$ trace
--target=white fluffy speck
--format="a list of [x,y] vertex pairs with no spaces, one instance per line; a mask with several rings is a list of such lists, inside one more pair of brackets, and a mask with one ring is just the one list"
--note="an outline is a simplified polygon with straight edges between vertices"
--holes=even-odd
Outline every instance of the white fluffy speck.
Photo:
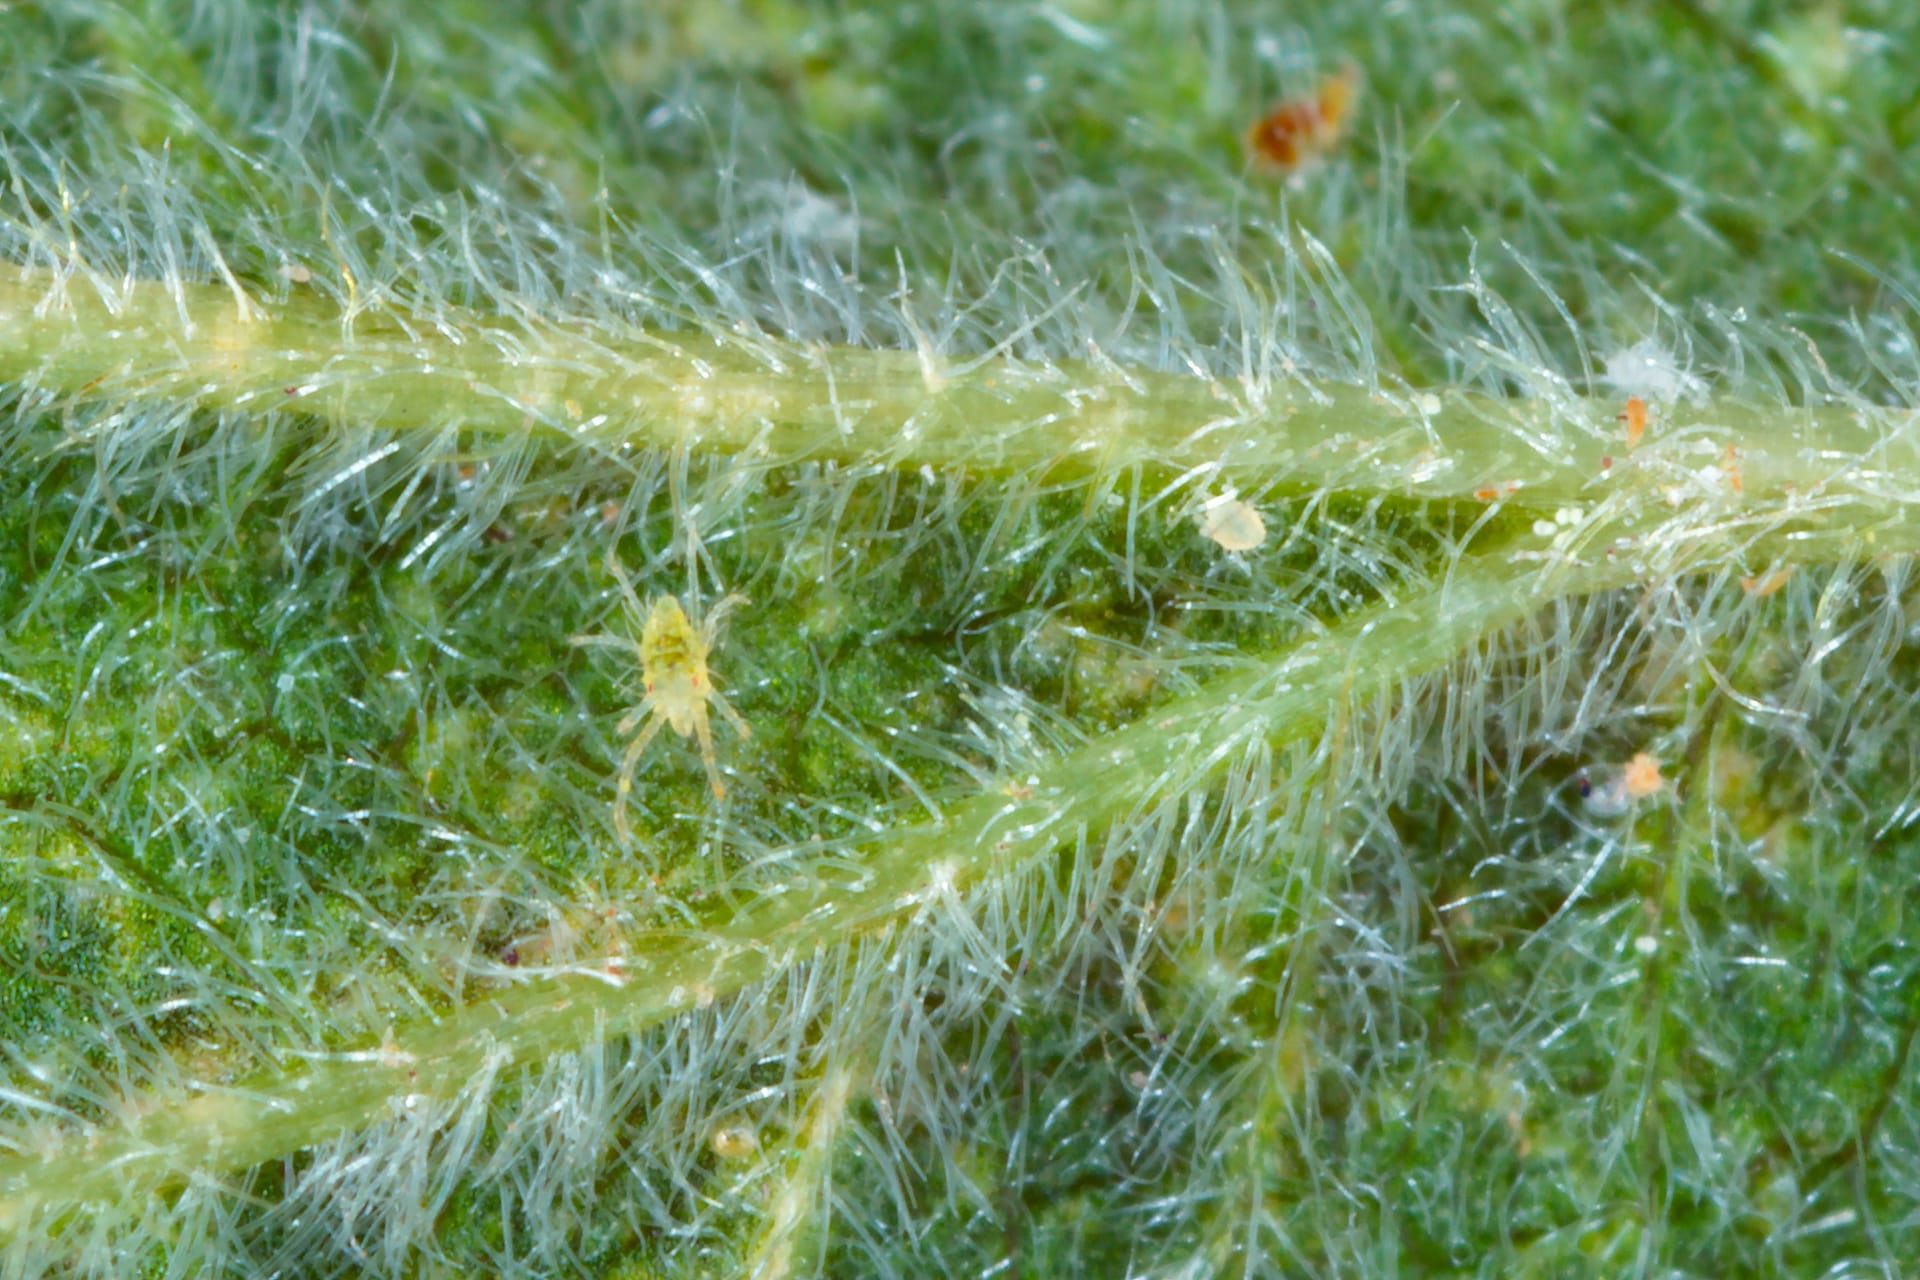
[[1674,352],[1652,338],[1644,338],[1631,346],[1611,353],[1606,358],[1604,379],[1620,396],[1638,396],[1653,403],[1670,404],[1682,401],[1696,401],[1705,396],[1706,382],[1681,366]]

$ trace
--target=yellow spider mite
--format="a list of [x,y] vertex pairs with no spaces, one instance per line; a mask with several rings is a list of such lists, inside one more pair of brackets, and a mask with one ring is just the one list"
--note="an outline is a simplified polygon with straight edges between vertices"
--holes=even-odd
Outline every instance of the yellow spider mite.
[[696,736],[714,797],[721,798],[726,793],[718,771],[706,706],[713,703],[743,739],[752,735],[748,725],[714,686],[707,664],[723,615],[745,598],[730,595],[718,603],[702,624],[696,626],[675,596],[662,594],[643,607],[622,567],[610,559],[609,566],[617,580],[630,618],[640,625],[641,635],[637,643],[629,636],[599,635],[571,637],[572,645],[605,645],[631,652],[639,660],[645,696],[615,727],[623,738],[645,721],[645,727],[628,743],[621,762],[614,813],[615,832],[623,843],[631,842],[625,809],[638,761],[664,723],[683,737]]

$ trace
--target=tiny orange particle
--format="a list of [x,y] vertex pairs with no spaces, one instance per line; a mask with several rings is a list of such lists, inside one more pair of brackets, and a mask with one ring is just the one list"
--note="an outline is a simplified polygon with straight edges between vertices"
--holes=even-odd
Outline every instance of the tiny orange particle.
[[1482,502],[1492,502],[1500,497],[1500,489],[1493,487],[1485,487],[1474,490],[1473,497]]
[[1660,773],[1659,761],[1650,753],[1644,751],[1635,754],[1623,769],[1622,780],[1627,797],[1632,800],[1639,800],[1655,795],[1664,789],[1665,782]]
[[1323,80],[1312,95],[1286,100],[1270,110],[1248,129],[1245,140],[1251,156],[1264,166],[1290,173],[1331,152],[1342,137],[1359,89],[1359,68],[1350,63],[1335,74]]
[[1624,412],[1618,416],[1626,425],[1626,444],[1630,452],[1636,448],[1644,435],[1648,421],[1648,410],[1645,401],[1636,395],[1628,398]]
[[1727,444],[1725,454],[1725,468],[1730,486],[1733,492],[1737,494],[1743,492],[1743,482],[1736,451],[1732,444]]

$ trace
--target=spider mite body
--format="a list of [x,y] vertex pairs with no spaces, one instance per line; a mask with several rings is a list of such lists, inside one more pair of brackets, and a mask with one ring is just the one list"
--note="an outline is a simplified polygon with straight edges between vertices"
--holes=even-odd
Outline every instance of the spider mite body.
[[1629,452],[1635,450],[1643,437],[1648,423],[1648,409],[1644,400],[1636,395],[1628,398],[1624,411],[1618,416],[1626,425],[1626,444]]
[[1597,816],[1612,817],[1628,813],[1639,802],[1661,794],[1668,785],[1661,773],[1659,759],[1648,751],[1637,752],[1625,765],[1581,770],[1576,776],[1576,788],[1586,809]]
[[1265,541],[1267,532],[1263,519],[1255,507],[1227,494],[1207,502],[1195,519],[1203,535],[1230,553],[1255,549]]
[[1335,74],[1324,79],[1312,95],[1286,100],[1269,111],[1249,128],[1245,138],[1248,151],[1259,164],[1284,172],[1292,172],[1332,151],[1341,138],[1359,88],[1359,71],[1350,63]]
[[1747,597],[1764,598],[1777,593],[1793,576],[1795,566],[1787,565],[1773,568],[1768,573],[1758,576],[1743,576],[1740,580],[1740,586]]
[[630,840],[625,808],[639,759],[664,724],[683,737],[696,737],[714,797],[721,798],[726,792],[719,775],[708,716],[708,704],[716,706],[741,737],[751,737],[750,728],[715,687],[707,663],[723,615],[743,599],[729,595],[697,626],[676,597],[667,594],[656,597],[644,607],[618,564],[612,564],[630,616],[640,623],[641,639],[608,635],[572,637],[574,645],[600,644],[627,650],[639,660],[644,693],[642,701],[624,716],[615,729],[622,736],[641,730],[627,745],[620,767],[614,813],[615,831],[623,843]]

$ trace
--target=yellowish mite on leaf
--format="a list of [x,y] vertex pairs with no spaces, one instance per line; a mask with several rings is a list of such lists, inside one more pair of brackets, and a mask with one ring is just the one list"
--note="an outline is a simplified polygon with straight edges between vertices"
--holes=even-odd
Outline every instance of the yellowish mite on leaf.
[[1765,574],[1756,576],[1743,576],[1740,580],[1740,586],[1746,595],[1757,598],[1765,598],[1778,592],[1793,577],[1794,565],[1776,566]]
[[572,645],[606,645],[630,652],[639,660],[644,696],[615,727],[622,737],[639,730],[622,755],[614,812],[615,833],[624,845],[632,840],[625,810],[639,759],[664,724],[683,737],[696,737],[714,798],[725,795],[717,764],[707,710],[711,702],[743,739],[752,735],[748,725],[714,685],[707,661],[724,615],[745,598],[728,595],[697,625],[674,595],[659,595],[644,607],[620,564],[609,560],[609,567],[618,581],[629,617],[640,626],[640,640],[608,634],[571,637]]
[[742,1124],[732,1124],[717,1126],[709,1135],[709,1146],[715,1155],[724,1160],[736,1161],[748,1158],[755,1154],[760,1146],[757,1133],[749,1126]]

